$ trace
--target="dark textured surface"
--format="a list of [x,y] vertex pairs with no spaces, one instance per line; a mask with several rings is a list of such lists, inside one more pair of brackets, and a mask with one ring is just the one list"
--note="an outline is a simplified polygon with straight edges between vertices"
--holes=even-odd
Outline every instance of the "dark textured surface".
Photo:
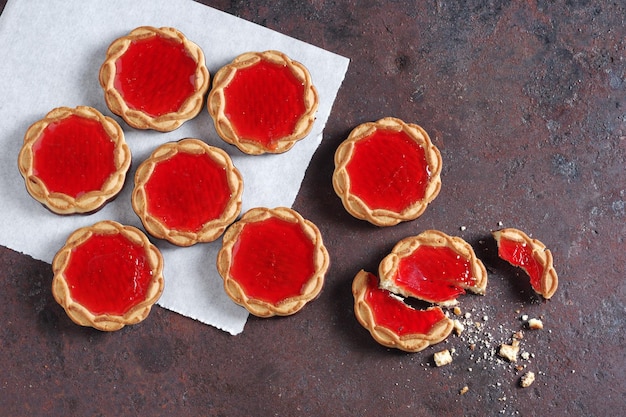
[[[295,415],[428,416],[540,415],[609,416],[625,412],[626,241],[626,7],[623,2],[580,1],[552,2],[473,1],[463,2],[433,1],[345,2],[317,0],[304,4],[288,1],[205,1],[218,8],[352,59],[325,131],[324,139],[308,171],[294,207],[320,227],[332,259],[323,294],[294,317],[249,320],[242,334],[235,337],[158,307],[144,323],[109,334],[73,325],[50,294],[51,266],[0,247],[0,313],[1,317],[0,406],[1,415],[118,415],[291,416]],[[464,333],[419,353],[409,354],[380,347],[354,319],[350,282],[360,268],[372,271],[399,239],[432,227],[468,240],[489,269],[488,295],[462,297],[461,310],[473,314]],[[424,126],[443,155],[442,192],[419,220],[380,230],[345,213],[331,186],[334,150],[356,124],[391,115]],[[525,230],[552,249],[561,285],[549,303],[535,297],[522,274],[497,259],[490,231],[500,224]],[[526,331],[520,347],[531,356],[518,362],[523,371],[497,357],[496,347],[522,328],[521,314],[543,318],[544,331]],[[432,353],[445,348],[455,349],[453,364],[436,369]],[[519,388],[519,377],[527,370],[537,373],[537,381],[527,389]]]

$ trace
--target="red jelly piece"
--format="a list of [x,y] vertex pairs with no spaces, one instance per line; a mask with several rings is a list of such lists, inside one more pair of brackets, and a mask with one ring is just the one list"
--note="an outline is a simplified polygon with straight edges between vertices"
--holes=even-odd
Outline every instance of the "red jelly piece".
[[304,286],[310,279],[315,272],[314,257],[315,246],[305,234],[299,224],[272,217],[261,221],[246,224],[233,248],[233,257],[230,274],[240,285],[248,297],[274,304],[296,296],[301,295]]
[[524,242],[513,241],[505,238],[500,238],[498,245],[498,253],[499,257],[507,261],[513,265],[523,268],[529,276],[531,285],[535,291],[542,293],[542,286],[541,281],[544,270],[543,266],[534,258],[532,248]]
[[397,132],[379,129],[369,136],[356,142],[352,157],[346,168],[350,177],[350,192],[360,198],[371,210],[384,209],[396,212],[400,212],[412,204],[424,198],[430,175],[424,149],[403,131]]
[[148,211],[151,215],[163,222],[170,229],[195,232],[199,230],[208,222],[221,216],[231,197],[231,193],[228,182],[225,168],[217,164],[206,154],[191,154],[183,152],[179,152],[170,158],[158,163],[145,186]]
[[378,279],[374,274],[368,273],[367,291],[365,299],[372,310],[376,324],[387,328],[399,336],[417,334],[424,335],[429,333],[437,323],[446,319],[445,315],[441,309],[437,307],[424,310],[417,310],[412,308],[386,290],[378,288]]
[[129,108],[141,111],[153,117],[157,117],[169,113],[178,111],[185,100],[195,92],[196,62],[187,52],[183,44],[172,39],[167,39],[157,35],[150,37],[134,40],[125,52],[116,62],[116,73],[114,85],[124,99]]
[[266,147],[271,148],[274,142],[293,133],[297,123],[306,110],[304,100],[304,84],[291,71],[288,66],[269,62],[263,59],[251,66],[238,69],[234,77],[224,89],[225,101],[224,113],[230,121],[238,136],[244,140],[253,141],[261,144]]
[[486,270],[481,261],[477,259],[471,246],[461,238],[449,236],[442,232],[435,230],[427,230],[416,236],[407,237],[396,244],[391,253],[384,258],[379,265],[379,274],[381,281],[381,287],[407,297],[414,297],[425,301],[449,306],[457,303],[456,298],[467,290],[477,294],[485,294],[488,277]]
[[73,249],[64,275],[72,298],[95,315],[111,314],[116,315],[123,315],[134,306],[145,299],[147,289],[152,279],[153,274],[143,247],[132,242],[120,234],[107,234],[101,235],[95,234]]
[[460,295],[466,293],[462,286],[471,286],[477,281],[471,274],[470,263],[448,247],[438,247],[420,246],[410,255],[401,259],[395,279],[395,284],[400,287],[433,302],[442,302],[453,299]]
[[49,192],[57,192],[76,198],[87,192],[100,190],[105,182],[116,170],[113,157],[115,145],[99,121],[85,118],[75,115],[71,115],[63,119],[48,124],[37,141],[33,146],[33,174],[44,182]]

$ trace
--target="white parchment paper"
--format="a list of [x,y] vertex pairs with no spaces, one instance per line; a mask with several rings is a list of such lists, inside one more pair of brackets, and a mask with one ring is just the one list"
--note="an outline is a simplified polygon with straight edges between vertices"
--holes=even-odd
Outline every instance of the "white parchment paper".
[[[243,211],[259,206],[292,206],[312,155],[321,141],[323,129],[348,66],[348,59],[189,0],[48,0],[44,1],[10,0],[0,18],[0,193],[0,244],[49,263],[73,230],[107,219],[142,228],[140,221],[131,208],[130,198],[134,169],[160,144],[188,137],[199,138],[228,152],[244,178]],[[319,93],[320,104],[315,125],[310,135],[283,155],[247,156],[218,138],[206,108],[198,116],[171,133],[134,130],[109,111],[105,104],[102,90],[98,82],[98,72],[110,42],[142,25],[175,27],[203,49],[211,75],[238,55],[248,51],[279,50],[308,67]],[[91,106],[116,119],[122,127],[133,156],[133,163],[126,186],[115,200],[96,213],[88,216],[59,216],[50,212],[28,195],[17,167],[17,157],[26,129],[53,108],[63,106],[74,107],[80,105]],[[225,294],[214,262],[222,240],[183,248],[153,239],[164,255],[165,290],[159,302],[161,306],[233,334],[239,334],[243,329],[248,315],[246,310],[234,304]]]

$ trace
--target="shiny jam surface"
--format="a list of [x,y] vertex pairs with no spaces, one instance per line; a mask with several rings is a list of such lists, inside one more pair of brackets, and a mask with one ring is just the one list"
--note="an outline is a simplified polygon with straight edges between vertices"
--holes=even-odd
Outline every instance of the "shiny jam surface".
[[304,87],[301,81],[297,79],[286,65],[281,65],[262,60],[254,65],[238,70],[232,80],[224,89],[225,101],[225,113],[238,136],[243,140],[256,142],[271,149],[277,140],[293,133],[297,122],[305,112],[304,95]]
[[132,41],[127,50],[116,62],[116,74],[114,85],[121,95],[129,108],[141,111],[153,117],[157,117],[172,112],[176,112],[187,98],[195,92],[195,79],[196,63],[193,58],[189,56],[182,43],[156,35],[143,39]]
[[298,223],[294,223],[275,218],[270,218],[257,222],[246,224],[233,248],[232,261],[230,274],[241,286],[248,297],[276,304],[288,298],[301,295],[303,287],[309,280],[315,271],[314,264],[314,245],[304,233]]
[[33,174],[44,182],[49,192],[58,192],[76,198],[87,192],[100,190],[111,174],[115,172],[114,154],[115,144],[98,121],[81,117],[76,115],[71,115],[63,119],[50,123],[42,132],[39,139],[33,144]]
[[387,291],[378,287],[378,278],[372,274],[368,274],[368,287],[365,299],[367,303],[373,311],[375,322],[379,325],[391,330],[399,336],[414,334],[427,334],[432,328],[437,323],[445,317],[443,312],[440,308],[435,308],[427,310],[417,310],[410,307]]
[[522,267],[526,271],[530,278],[531,285],[536,291],[541,291],[541,277],[543,273],[543,268],[536,260],[533,256],[531,247],[523,242],[517,242],[503,238],[500,238],[498,246],[498,256],[516,266]]
[[350,192],[359,197],[371,209],[385,209],[395,212],[400,212],[412,204],[422,199],[430,177],[424,149],[404,132],[395,132],[384,130],[377,130],[370,136],[356,142],[352,158],[346,167],[350,180]]
[[169,228],[181,231],[197,232],[209,221],[219,218],[222,214],[231,196],[225,168],[219,165],[206,154],[192,154],[179,152],[170,158],[157,163],[145,187],[148,212]]
[[447,247],[419,246],[412,254],[400,260],[395,278],[395,284],[420,298],[435,302],[441,302],[454,299],[465,292],[461,285],[471,286],[476,281],[471,272],[470,263],[451,249]]
[[68,266],[65,272],[66,281],[69,287],[72,299],[79,303],[96,315],[106,314],[123,315],[132,307],[145,299],[147,289],[153,275],[143,248],[130,241],[120,234],[104,235],[94,234],[87,240],[72,250]]

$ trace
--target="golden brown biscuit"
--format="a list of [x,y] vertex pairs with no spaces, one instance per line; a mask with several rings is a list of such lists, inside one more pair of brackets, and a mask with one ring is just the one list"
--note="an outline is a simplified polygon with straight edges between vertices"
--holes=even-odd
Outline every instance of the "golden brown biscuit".
[[138,168],[135,175],[135,187],[132,194],[132,205],[147,231],[154,236],[180,246],[189,246],[199,242],[210,242],[218,238],[240,213],[243,188],[243,178],[226,152],[196,139],[189,138],[180,141],[167,143],[158,147]]
[[52,289],[55,300],[63,307],[70,318],[76,323],[83,326],[90,326],[103,331],[116,331],[127,325],[138,323],[147,317],[153,304],[157,301],[163,291],[164,283],[162,275],[163,263],[161,254],[140,230],[111,221],[101,221],[92,226],[78,229],[69,236],[65,244],[54,258],[52,265],[54,274]]
[[471,246],[459,237],[450,236],[436,230],[428,230],[416,236],[407,237],[396,244],[389,255],[384,258],[379,265],[379,272],[381,287],[395,293],[408,297],[412,297],[443,306],[453,306],[457,304],[457,297],[467,291],[482,295],[485,293],[488,279],[486,270],[483,264],[476,256]]
[[106,104],[112,112],[122,117],[130,126],[140,129],[150,129],[165,132],[174,130],[186,121],[195,117],[203,107],[205,94],[208,90],[210,75],[206,67],[204,54],[198,46],[189,40],[178,30],[168,27],[158,28],[147,26],[135,28],[129,35],[116,39],[108,48],[105,60],[100,69],[99,76],[100,83],[104,91]]
[[337,149],[335,155],[335,168],[332,179],[334,190],[341,199],[346,210],[356,218],[368,221],[376,226],[392,226],[401,222],[415,219],[423,213],[428,205],[438,194],[441,187],[440,175],[442,163],[440,152],[430,139],[427,133],[418,125],[408,124],[397,118],[388,117],[377,121],[362,124],[353,129],[349,136]]
[[113,119],[103,115],[96,109],[84,105],[74,108],[60,107],[52,110],[42,119],[30,126],[25,135],[23,144],[18,157],[18,166],[21,174],[24,178],[27,190],[31,196],[57,214],[90,213],[99,209],[122,189],[131,161],[131,153],[125,141],[122,129]]
[[317,91],[313,85],[309,72],[302,64],[291,59],[283,53],[276,51],[243,53],[215,74],[213,86],[208,98],[208,110],[214,121],[217,133],[225,141],[236,146],[244,153],[255,155],[266,153],[281,153],[291,149],[295,143],[308,135],[312,128],[319,102]]
[[303,308],[305,304],[314,299],[321,291],[329,262],[328,253],[323,243],[321,234],[316,226],[292,209],[280,207],[275,209],[261,208],[254,208],[245,213],[241,219],[228,228],[223,238],[223,244],[217,256],[217,268],[224,281],[224,289],[233,301],[244,307],[255,316],[263,317],[291,315]]
[[530,279],[531,286],[537,294],[541,295],[546,299],[550,299],[556,291],[558,286],[558,276],[553,265],[553,258],[551,253],[541,241],[531,238],[525,233],[520,230],[513,228],[506,228],[492,232],[492,234],[498,245],[498,255],[503,259],[515,266],[520,267],[526,272]]

